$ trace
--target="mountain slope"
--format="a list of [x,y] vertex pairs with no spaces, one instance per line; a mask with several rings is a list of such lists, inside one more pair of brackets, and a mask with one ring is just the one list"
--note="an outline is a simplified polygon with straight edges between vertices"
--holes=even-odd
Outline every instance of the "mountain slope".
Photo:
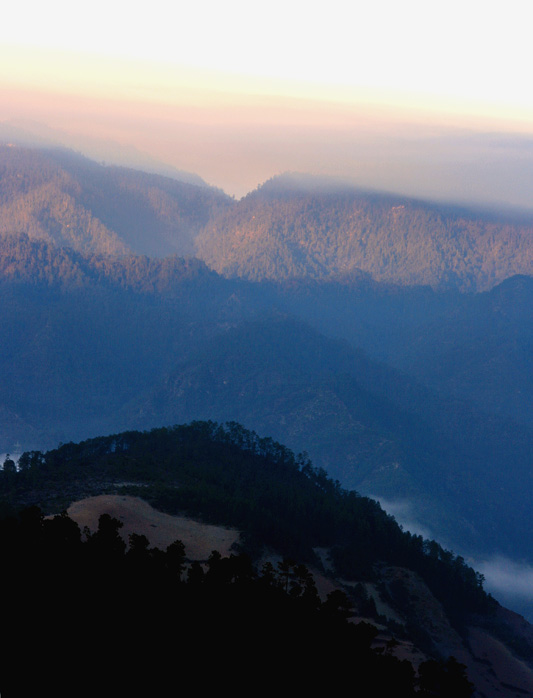
[[206,223],[213,208],[226,205],[232,200],[216,189],[176,181],[170,178],[117,167],[105,167],[67,150],[42,150],[0,146],[0,233],[22,234],[71,247],[80,252],[119,255],[129,252],[159,257],[174,254],[192,254],[193,241],[199,229]]
[[240,420],[245,426],[274,436],[298,451],[307,450],[315,462],[347,486],[388,499],[405,497],[414,507],[422,522],[443,538],[469,551],[507,553],[533,559],[530,541],[520,533],[531,517],[530,429],[477,411],[458,399],[444,399],[344,343],[330,339],[281,312],[271,288],[221,278],[197,260],[126,258],[112,260],[82,256],[70,250],[12,237],[3,242],[0,319],[3,324],[0,399],[9,417],[3,451],[12,452],[16,440],[26,449],[49,447],[58,443],[129,428],[145,428],[197,419]]
[[460,304],[441,316],[432,326],[419,328],[412,342],[406,344],[402,353],[386,357],[390,362],[415,376],[421,381],[441,391],[470,400],[484,410],[506,415],[518,421],[533,425],[533,306],[533,277],[515,276],[506,280],[486,293],[473,296],[468,303]]
[[453,289],[437,292],[427,287],[403,287],[366,281],[347,283],[303,280],[298,283],[272,285],[276,302],[289,313],[300,318],[325,335],[345,340],[362,349],[374,358],[406,372],[418,381],[445,394],[471,402],[483,411],[499,414],[526,424],[533,425],[533,281],[533,277],[519,275],[507,279],[490,290],[482,293],[460,293]]
[[293,175],[277,176],[238,202],[213,188],[186,183],[162,176],[118,167],[105,167],[67,150],[43,150],[0,146],[0,232],[23,233],[85,252],[119,255],[130,253],[161,257],[173,254],[197,256],[223,275],[258,280],[368,278],[405,285],[428,284],[437,288],[488,289],[511,275],[533,273],[533,223],[508,213],[499,215],[417,201],[413,199],[363,191],[332,181]]
[[381,194],[368,194],[347,186],[324,183],[318,179],[284,175],[271,180],[212,220],[197,238],[197,255],[223,275],[244,277],[254,280],[267,279],[278,280],[303,277],[319,279],[367,274],[378,280],[406,285],[427,284],[440,288],[485,289],[515,273],[531,274],[533,270],[533,224],[517,224],[507,219]]
[[[313,460],[345,485],[376,496],[409,501],[415,512],[425,524],[465,552],[499,550],[509,555],[533,555],[521,532],[530,519],[529,503],[531,494],[530,450],[533,434],[530,429],[476,412],[458,400],[443,400],[404,377],[342,344],[328,339],[291,320],[280,318],[267,322],[248,322],[218,334],[215,341],[177,366],[160,384],[125,407],[130,427],[178,423],[188,419],[239,420],[249,428],[271,435],[297,450],[307,449]],[[512,477],[506,465],[513,463]]]

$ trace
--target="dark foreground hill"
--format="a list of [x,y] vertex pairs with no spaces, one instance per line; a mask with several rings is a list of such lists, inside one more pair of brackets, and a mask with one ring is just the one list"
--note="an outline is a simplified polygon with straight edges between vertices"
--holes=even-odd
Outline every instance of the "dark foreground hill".
[[[0,474],[4,516],[0,524],[7,590],[16,623],[9,626],[3,689],[13,696],[30,680],[66,695],[73,679],[63,666],[83,672],[90,661],[89,682],[103,678],[127,688],[151,682],[152,690],[175,674],[176,661],[186,661],[189,673],[209,670],[207,680],[214,688],[227,665],[251,668],[270,685],[341,689],[350,676],[350,683],[401,696],[471,696],[470,676],[478,681],[477,695],[509,697],[533,690],[531,670],[533,643],[531,627],[505,611],[483,589],[483,579],[460,558],[432,541],[406,533],[373,501],[343,489],[303,457],[297,457],[270,438],[264,439],[234,424],[199,423],[149,432],[129,432],[64,446],[48,453],[26,453],[19,472],[8,469]],[[240,529],[241,547],[227,560],[213,553],[204,565],[186,565],[186,551],[178,542],[164,551],[150,550],[144,535],[131,535],[128,550],[119,535],[120,521],[102,515],[97,531],[82,533],[65,514],[45,521],[35,508],[16,515],[17,507],[38,504],[52,514],[83,495],[105,491],[137,494],[164,510]],[[490,657],[475,654],[490,644],[500,646],[508,662],[522,668],[513,685],[505,681],[493,651]],[[318,570],[344,589],[320,600],[309,569]],[[409,640],[423,655],[415,666],[396,657],[395,648]],[[253,568],[265,552],[279,554],[280,564]],[[390,639],[379,650],[373,642],[377,632]],[[17,674],[30,659],[36,672]],[[366,622],[358,625],[346,620],[354,614]],[[129,663],[132,651],[139,659],[134,670]],[[377,601],[387,610],[378,614]]]

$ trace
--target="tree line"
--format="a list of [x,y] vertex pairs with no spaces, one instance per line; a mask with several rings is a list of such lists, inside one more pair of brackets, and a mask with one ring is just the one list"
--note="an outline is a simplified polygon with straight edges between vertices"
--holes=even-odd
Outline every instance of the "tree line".
[[232,526],[242,531],[242,550],[255,559],[267,547],[306,564],[321,565],[314,552],[317,547],[329,548],[337,572],[343,576],[358,581],[375,579],[378,566],[383,564],[407,567],[421,575],[460,632],[472,613],[490,613],[498,604],[483,590],[483,577],[465,563],[464,559],[436,543],[406,531],[373,500],[343,488],[322,469],[313,466],[306,454],[297,454],[270,438],[263,438],[236,423],[194,422],[190,424],[141,432],[132,431],[65,445],[44,454],[37,451],[22,455],[18,472],[1,472],[0,495],[8,509],[10,502],[45,505],[52,512],[83,496],[104,491],[121,491],[140,496],[162,511],[199,517],[207,522]]
[[395,658],[391,645],[380,652],[371,646],[378,630],[368,623],[350,623],[351,603],[341,591],[332,592],[321,602],[307,567],[288,559],[256,569],[248,556],[242,553],[223,557],[215,550],[204,563],[187,561],[185,546],[178,539],[164,550],[150,547],[147,537],[132,533],[127,544],[120,535],[121,521],[103,513],[96,531],[83,530],[64,513],[46,519],[39,507],[31,507],[0,521],[4,602],[11,612],[5,618],[1,681],[3,696],[27,696],[29,690],[68,696],[93,687],[99,691],[124,695],[130,690],[177,691],[187,675],[198,688],[215,689],[228,682],[239,695],[258,682],[273,691],[284,685],[292,690],[316,688],[334,690],[348,684],[383,695],[412,696],[471,696],[473,688],[465,673],[465,668],[454,660],[425,662],[417,674],[409,662]]

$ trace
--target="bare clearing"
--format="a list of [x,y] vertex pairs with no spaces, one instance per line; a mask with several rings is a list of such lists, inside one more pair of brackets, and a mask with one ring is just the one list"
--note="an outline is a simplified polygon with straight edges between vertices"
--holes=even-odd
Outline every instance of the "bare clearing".
[[121,534],[126,542],[131,533],[143,534],[149,539],[151,546],[165,550],[168,545],[178,539],[184,543],[187,557],[192,560],[204,560],[208,558],[212,550],[217,550],[224,556],[231,555],[231,546],[239,540],[239,531],[201,523],[186,517],[173,516],[157,511],[146,502],[138,497],[115,495],[100,495],[73,503],[66,513],[83,529],[86,525],[92,532],[97,529],[100,515],[106,513],[122,522]]

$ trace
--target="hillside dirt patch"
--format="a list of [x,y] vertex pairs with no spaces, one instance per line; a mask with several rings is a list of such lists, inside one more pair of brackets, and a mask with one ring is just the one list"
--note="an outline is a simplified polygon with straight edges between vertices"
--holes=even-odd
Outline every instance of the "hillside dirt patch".
[[239,540],[240,535],[239,531],[212,525],[204,524],[186,517],[174,516],[157,511],[145,501],[137,497],[117,495],[101,495],[84,499],[74,503],[67,510],[69,517],[76,521],[82,530],[86,526],[93,532],[97,530],[100,515],[106,513],[122,522],[123,526],[120,530],[121,535],[127,543],[130,533],[144,534],[148,539],[151,546],[165,550],[168,545],[179,539],[184,543],[187,557],[191,560],[206,560],[213,550],[217,550],[224,556],[231,555],[231,546]]
[[[490,691],[496,691],[504,697],[533,696],[533,670],[522,661],[515,657],[503,643],[480,628],[469,628],[469,635],[470,645],[477,667],[470,667],[470,674],[474,682],[479,689],[484,689],[486,693],[490,695]],[[490,671],[483,671],[479,677],[474,669],[484,665],[489,667]]]

